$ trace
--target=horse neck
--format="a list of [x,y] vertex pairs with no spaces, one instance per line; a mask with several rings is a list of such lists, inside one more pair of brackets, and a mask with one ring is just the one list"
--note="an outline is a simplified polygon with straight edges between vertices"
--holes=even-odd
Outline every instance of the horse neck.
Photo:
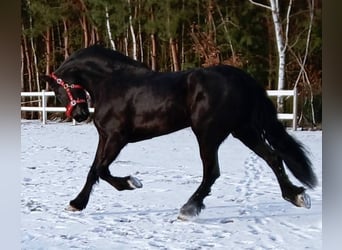
[[98,95],[99,89],[96,85],[96,80],[86,77],[85,79],[80,82],[80,84],[89,94],[91,98],[93,103],[95,103]]
[[[96,103],[96,101],[99,97],[101,92],[105,91],[106,85],[109,85],[118,83],[122,83],[132,81],[136,77],[138,78],[150,73],[154,72],[146,68],[132,67],[118,70],[113,70],[112,72],[108,72],[104,74],[103,73],[99,74],[95,74],[92,72],[82,72],[82,80],[80,84],[90,95],[94,103]],[[104,75],[108,75],[107,77]]]

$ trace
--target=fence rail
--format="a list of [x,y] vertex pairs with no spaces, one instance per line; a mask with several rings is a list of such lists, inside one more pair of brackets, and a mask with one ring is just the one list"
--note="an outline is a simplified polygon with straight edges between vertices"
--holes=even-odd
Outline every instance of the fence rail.
[[[42,121],[45,125],[47,121],[47,112],[65,112],[67,108],[61,107],[47,107],[47,97],[51,96],[55,96],[54,91],[46,91],[44,90],[40,92],[21,92],[21,97],[38,97],[42,98],[38,100],[39,104],[38,106],[23,106],[26,102],[21,104],[21,111],[27,111],[42,112]],[[273,97],[277,97],[281,96],[292,97],[293,99],[293,106],[292,113],[278,113],[278,118],[281,120],[292,120],[292,126],[293,130],[297,130],[297,93],[296,88],[292,90],[268,90],[267,92],[268,96]],[[94,108],[89,108],[89,112],[94,112]]]

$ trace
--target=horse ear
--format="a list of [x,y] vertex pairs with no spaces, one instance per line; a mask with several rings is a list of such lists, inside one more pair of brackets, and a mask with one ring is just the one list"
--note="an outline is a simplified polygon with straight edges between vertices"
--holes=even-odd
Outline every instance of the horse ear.
[[55,81],[51,76],[46,75],[42,75],[40,76],[40,80],[41,88],[43,89],[47,88],[46,87],[45,83],[47,82],[48,83],[48,87],[53,89],[53,88],[57,87],[57,83]]

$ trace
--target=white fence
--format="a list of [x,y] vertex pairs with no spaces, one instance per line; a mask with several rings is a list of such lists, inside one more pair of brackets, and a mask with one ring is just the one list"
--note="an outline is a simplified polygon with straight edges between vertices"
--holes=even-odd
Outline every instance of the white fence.
[[267,92],[268,96],[273,97],[284,96],[293,98],[292,113],[278,113],[278,119],[283,120],[292,120],[292,126],[293,130],[296,130],[297,128],[297,89],[295,88],[291,90],[268,90]]
[[[67,108],[61,107],[47,107],[47,96],[55,96],[54,91],[46,91],[44,90],[40,92],[21,92],[21,97],[42,97],[38,99],[39,105],[35,107],[29,106],[25,106],[21,105],[21,111],[31,111],[42,112],[42,120],[43,124],[46,124],[47,118],[47,112],[65,112]],[[292,120],[292,126],[293,130],[297,130],[297,93],[296,88],[292,90],[268,90],[267,92],[270,97],[276,97],[280,96],[293,97],[293,109],[292,113],[278,113],[278,118],[281,120]],[[90,112],[94,112],[94,108],[89,108]]]

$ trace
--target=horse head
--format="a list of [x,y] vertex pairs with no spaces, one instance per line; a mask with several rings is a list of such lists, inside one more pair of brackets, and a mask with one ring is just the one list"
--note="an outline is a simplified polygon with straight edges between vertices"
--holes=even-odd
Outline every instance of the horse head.
[[78,122],[82,122],[88,118],[90,114],[87,100],[87,96],[86,92],[82,86],[76,83],[71,80],[60,78],[53,73],[50,75],[42,76],[42,80],[44,80],[49,83],[49,88],[53,90],[57,98],[62,105],[66,107],[66,115],[73,118]]

